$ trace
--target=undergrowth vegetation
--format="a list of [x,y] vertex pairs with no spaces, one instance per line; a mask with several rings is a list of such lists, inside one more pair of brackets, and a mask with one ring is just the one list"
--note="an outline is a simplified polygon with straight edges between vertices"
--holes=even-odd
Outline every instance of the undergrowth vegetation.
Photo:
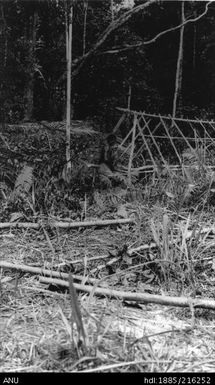
[[[66,182],[65,171],[66,166],[65,153],[65,143],[63,131],[54,131],[41,130],[41,126],[35,125],[31,128],[22,126],[10,126],[2,136],[2,149],[0,179],[0,187],[2,214],[12,211],[22,211],[28,216],[35,215],[39,213],[67,213],[76,212],[82,209],[80,202],[87,199],[91,205],[94,201],[95,191],[104,197],[105,193],[110,197],[113,190],[113,200],[117,189],[117,195],[122,202],[139,200],[150,203],[158,202],[178,212],[183,206],[193,210],[203,208],[214,204],[215,190],[215,174],[213,170],[214,159],[211,154],[210,159],[205,156],[203,149],[186,149],[182,154],[182,162],[180,166],[172,166],[167,163],[150,174],[132,174],[132,185],[128,183],[126,168],[120,163],[117,170],[113,172],[105,165],[99,163],[100,159],[103,139],[102,134],[97,133],[93,135],[90,130],[81,135],[74,135],[71,150],[72,172],[70,182]],[[128,162],[126,157],[123,162]]]
[[[127,174],[121,163],[115,172],[99,164],[101,144],[100,134],[77,136],[72,142],[72,173],[71,182],[67,183],[64,175],[65,161],[64,154],[65,150],[64,133],[53,131],[41,132],[41,128],[21,126],[17,128],[10,126],[3,134],[0,179],[0,204],[1,222],[20,223],[42,223],[38,231],[27,227],[21,230],[11,229],[7,234],[1,229],[2,244],[0,251],[0,258],[16,265],[48,269],[63,278],[72,272],[76,284],[93,287],[89,297],[85,292],[75,298],[67,277],[64,283],[46,281],[41,276],[39,282],[27,269],[25,275],[1,271],[1,303],[7,318],[7,326],[1,340],[1,350],[2,370],[36,371],[156,371],[188,371],[213,370],[215,363],[210,361],[214,354],[214,347],[210,344],[211,322],[214,310],[197,309],[191,304],[183,309],[159,310],[159,305],[144,304],[127,300],[110,300],[108,294],[97,296],[96,289],[115,290],[131,293],[161,294],[165,296],[213,299],[214,269],[214,179],[213,162],[204,158],[204,162],[189,149],[183,152],[181,167],[167,164],[149,174],[132,175],[132,183],[128,185]],[[90,221],[98,219],[125,219],[132,218],[134,223],[110,226],[106,229],[98,227],[82,229],[63,230],[51,225],[44,227],[43,218],[73,221]],[[207,323],[208,334],[200,327],[203,320]],[[207,340],[208,360],[203,361]],[[25,336],[21,338],[20,324],[26,331]],[[16,335],[16,347],[12,344]],[[195,327],[198,332],[198,337],[194,334]]]

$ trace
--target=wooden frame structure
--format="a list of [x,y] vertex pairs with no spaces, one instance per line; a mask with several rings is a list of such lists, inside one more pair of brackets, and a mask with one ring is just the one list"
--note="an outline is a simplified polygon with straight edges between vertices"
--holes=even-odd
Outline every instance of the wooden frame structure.
[[[159,175],[161,169],[165,168],[169,173],[180,168],[192,167],[208,167],[215,168],[215,121],[211,121],[195,119],[174,118],[170,116],[165,116],[135,111],[122,108],[117,108],[122,114],[113,131],[116,135],[119,130],[124,138],[119,146],[119,157],[121,160],[126,159],[128,180],[131,184],[131,176],[134,171],[149,173],[155,172]],[[123,134],[126,128],[126,134]]]

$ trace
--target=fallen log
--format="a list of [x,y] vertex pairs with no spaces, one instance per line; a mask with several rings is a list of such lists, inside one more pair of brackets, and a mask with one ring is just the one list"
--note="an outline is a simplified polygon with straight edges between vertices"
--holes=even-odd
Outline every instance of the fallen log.
[[[92,286],[88,285],[84,285],[75,283],[74,286],[77,291],[81,291],[94,294],[100,296],[107,296],[113,298],[142,303],[153,303],[168,306],[188,307],[197,308],[202,308],[215,310],[215,301],[208,299],[194,299],[190,297],[173,297],[161,295],[157,295],[141,293],[132,293],[124,291],[120,291],[112,289],[102,288]],[[40,277],[40,283],[47,283],[61,286],[65,287],[69,287],[69,282],[63,280],[57,279],[53,279],[44,277]]]
[[[188,307],[198,308],[209,309],[215,310],[215,301],[208,299],[194,299],[190,297],[172,297],[164,295],[159,295],[139,293],[131,293],[126,291],[122,291],[91,286],[89,285],[83,285],[76,283],[74,285],[77,291],[81,291],[101,296],[107,296],[111,298],[122,299],[128,301],[140,302],[145,303],[155,303],[161,305],[171,306]],[[69,282],[59,279],[54,279],[50,278],[40,277],[40,283],[47,283],[67,287],[69,287]]]
[[[68,279],[69,275],[66,273],[51,270],[47,269],[38,268],[38,267],[29,266],[22,264],[15,264],[8,262],[4,261],[0,261],[0,268],[7,269],[13,269],[19,271],[23,271],[27,273],[36,274],[43,276],[46,276],[58,278]],[[95,284],[98,280],[94,278],[90,278],[79,275],[74,274],[72,279],[80,281],[86,280],[91,283]]]
[[27,228],[38,229],[42,226],[48,226],[66,229],[82,227],[104,226],[123,224],[135,223],[135,219],[113,219],[111,220],[103,220],[89,221],[71,222],[56,221],[52,220],[42,221],[40,223],[20,222],[10,222],[0,223],[0,229],[9,228]]
[[[90,285],[86,285],[75,283],[74,284],[75,289],[78,291],[86,292],[92,295],[105,296],[112,298],[120,299],[130,301],[142,303],[152,303],[169,306],[187,307],[198,308],[202,308],[215,310],[215,301],[210,299],[194,299],[190,297],[173,297],[161,295],[156,295],[144,293],[134,293],[105,288],[98,287],[99,281],[95,279],[89,278],[88,281],[94,283],[94,286]],[[40,274],[40,283],[52,284],[61,286],[69,288],[68,273],[61,273],[50,270],[43,269],[24,265],[17,265],[3,261],[0,261],[0,267],[5,268],[9,268],[29,272],[29,273]],[[43,276],[48,275],[61,277],[66,279],[66,280],[55,278],[48,278]],[[78,276],[72,275],[74,279],[79,279]],[[80,278],[84,279],[84,277],[79,276]]]

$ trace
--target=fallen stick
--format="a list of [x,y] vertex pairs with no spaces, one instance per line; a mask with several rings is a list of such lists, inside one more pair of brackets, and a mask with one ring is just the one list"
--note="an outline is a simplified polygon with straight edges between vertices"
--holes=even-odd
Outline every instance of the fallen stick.
[[[30,273],[34,274],[38,274],[43,276],[47,276],[59,278],[68,279],[68,274],[66,273],[54,271],[52,270],[29,266],[21,264],[19,264],[19,265],[4,261],[0,261],[0,268],[7,268]],[[87,279],[88,282],[94,283],[98,282],[98,280],[93,278],[88,278],[83,276],[77,275],[73,275],[73,279],[76,280],[83,281],[81,280]]]
[[[85,285],[74,283],[76,290],[95,294],[101,296],[107,296],[115,298],[119,298],[130,301],[148,303],[154,303],[163,305],[185,307],[191,307],[212,309],[215,310],[215,301],[207,299],[195,299],[184,297],[176,297],[153,295],[149,294],[137,293],[132,293],[123,291],[119,291],[105,288],[99,288],[95,286]],[[55,271],[38,268],[24,265],[17,265],[4,261],[0,261],[0,267],[7,268],[24,271],[31,273],[37,274],[50,275],[57,277],[62,277],[68,280],[68,273],[60,273]],[[48,278],[40,276],[40,282],[43,283],[53,284],[66,287],[69,287],[69,282],[61,279]],[[97,284],[98,280],[89,277],[88,281]],[[85,277],[73,275],[73,278],[82,280]]]
[[144,250],[153,249],[151,248],[156,248],[159,246],[155,243],[151,243],[149,244],[141,245],[141,246],[134,248],[127,249],[129,250],[127,252],[130,257],[133,254],[140,252]]
[[133,219],[114,219],[112,220],[103,220],[91,221],[71,222],[55,221],[51,220],[43,221],[40,223],[17,222],[10,222],[0,223],[0,229],[9,228],[7,227],[18,228],[28,228],[37,229],[41,227],[42,225],[45,226],[49,225],[50,226],[54,227],[67,229],[70,228],[87,227],[96,226],[105,226],[121,224],[126,224],[133,223],[136,221]]
[[[126,253],[130,256],[131,256],[134,254],[142,251],[151,249],[156,248],[158,247],[156,243],[152,243],[148,244],[142,245],[136,248],[132,248],[128,249]],[[97,256],[90,258],[87,259],[87,262],[90,262],[103,259],[113,258],[114,253],[113,251],[113,255],[109,254]],[[70,264],[74,264],[83,263],[84,256],[82,259],[78,259],[73,261],[69,261]]]
[[[184,307],[188,307],[203,308],[215,310],[215,301],[208,299],[195,299],[184,297],[175,297],[154,295],[150,294],[138,293],[133,293],[104,288],[100,288],[91,286],[90,285],[74,284],[76,290],[95,294],[101,296],[107,296],[113,298],[121,299],[130,301],[146,303],[154,303],[162,305]],[[66,287],[69,287],[69,283],[63,280],[40,277],[40,283],[46,283],[53,284]]]
[[[0,261],[0,268],[8,268],[27,272],[37,274],[48,276],[52,276],[52,277],[68,279],[68,274],[66,273],[35,267],[29,266],[22,264],[15,264],[8,262],[4,261]],[[154,243],[143,245],[141,246],[136,248],[132,248],[127,251],[127,255],[131,256],[137,252],[144,250],[147,250],[152,248],[156,248],[158,246]],[[104,255],[93,257],[88,259],[87,262],[103,259],[113,258],[114,257],[110,254],[106,254],[108,255]],[[86,278],[80,275],[73,275],[73,278],[81,281],[82,280]],[[83,259],[79,259],[74,261],[69,261],[70,264],[75,264],[83,262]],[[90,282],[94,283],[98,281],[97,279],[91,278],[87,278],[87,281]],[[115,258],[116,260],[117,262],[117,258]],[[95,272],[97,269],[96,267]]]

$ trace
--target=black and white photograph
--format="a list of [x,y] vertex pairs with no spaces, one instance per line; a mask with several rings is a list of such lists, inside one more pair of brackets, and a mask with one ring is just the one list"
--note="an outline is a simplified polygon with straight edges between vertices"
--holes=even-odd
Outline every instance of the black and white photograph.
[[139,374],[141,384],[169,385],[212,385],[215,378],[215,1],[167,0],[0,0],[0,384],[29,384],[34,374],[38,384],[43,375],[56,375],[59,381],[69,382],[71,374]]

